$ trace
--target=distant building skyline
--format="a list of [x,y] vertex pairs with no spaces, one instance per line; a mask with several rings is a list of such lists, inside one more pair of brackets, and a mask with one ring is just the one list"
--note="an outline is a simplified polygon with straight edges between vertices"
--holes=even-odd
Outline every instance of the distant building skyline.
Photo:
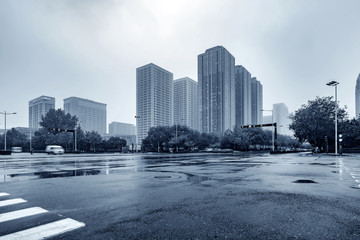
[[195,130],[199,130],[199,124],[198,101],[198,83],[194,80],[187,77],[174,80],[174,124],[186,125],[190,128]]
[[355,94],[355,117],[356,119],[360,117],[360,72],[356,81]]
[[199,101],[200,117],[200,131],[206,133],[215,133],[220,134],[228,129],[232,129],[235,124],[235,75],[234,77],[235,60],[234,56],[226,49],[222,46],[216,46],[206,50],[205,53],[198,55],[198,88],[200,103]]
[[84,131],[95,131],[102,135],[106,134],[106,123],[107,125],[106,118],[106,108],[107,104],[96,102],[92,100],[75,97],[70,97],[65,99],[64,100],[64,110],[66,114],[69,113],[74,116],[75,115],[78,119],[78,123]]
[[156,126],[171,126],[173,123],[173,73],[170,72],[152,63],[136,68],[136,112],[137,140],[138,144],[141,144],[143,139],[146,138],[149,128]]
[[252,124],[259,124],[263,122],[262,115],[263,117],[263,89],[262,84],[258,81],[256,77],[252,77],[254,78],[251,78],[251,120]]
[[50,109],[55,109],[55,99],[54,97],[44,96],[44,95],[29,101],[29,120],[28,127],[32,129],[36,129],[40,128],[40,123],[42,119],[42,116],[45,116]]

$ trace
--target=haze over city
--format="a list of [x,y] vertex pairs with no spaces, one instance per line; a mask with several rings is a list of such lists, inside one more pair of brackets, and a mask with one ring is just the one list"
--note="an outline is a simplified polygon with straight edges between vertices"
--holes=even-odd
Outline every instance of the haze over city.
[[[17,112],[17,115],[9,117],[7,127],[28,126],[28,101],[42,95],[56,97],[56,108],[63,108],[63,99],[73,96],[89,99],[107,104],[107,122],[117,121],[135,123],[136,107],[136,68],[149,63],[154,63],[172,72],[175,79],[189,77],[197,81],[197,56],[213,46],[222,45],[234,55],[236,64],[245,66],[263,85],[263,109],[271,109],[274,103],[284,102],[289,108],[289,112],[293,112],[310,99],[320,96],[333,96],[335,90],[325,84],[333,79],[339,82],[338,97],[341,106],[346,105],[351,118],[355,114],[355,84],[359,72],[360,50],[360,31],[357,25],[360,21],[360,1],[274,1],[75,1],[42,1],[0,1],[0,78],[1,84],[0,111]],[[0,118],[0,128],[3,128],[3,119]]]

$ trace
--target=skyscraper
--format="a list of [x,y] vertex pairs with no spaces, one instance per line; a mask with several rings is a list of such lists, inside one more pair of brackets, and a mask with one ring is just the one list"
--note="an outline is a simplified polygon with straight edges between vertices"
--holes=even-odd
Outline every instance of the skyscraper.
[[41,96],[39,97],[34,99],[30,101],[29,102],[29,128],[36,129],[40,127],[39,123],[40,123],[42,119],[41,117],[46,115],[49,110],[51,109],[55,109],[55,98],[46,96]]
[[359,118],[360,112],[360,73],[359,75],[356,82],[355,97],[355,118]]
[[143,139],[146,138],[149,128],[156,126],[169,126],[173,124],[173,74],[170,72],[152,63],[151,63],[136,69],[136,100],[137,98],[136,107],[137,105],[136,112],[137,117],[136,120],[138,144],[141,144]]
[[290,135],[291,133],[289,129],[290,120],[289,117],[288,107],[283,103],[276,103],[278,104],[273,104],[273,108],[274,120],[277,124],[277,131],[279,134],[286,135]]
[[262,121],[263,112],[261,111],[263,108],[263,91],[262,84],[255,78],[257,77],[253,77],[252,79],[251,77],[251,118],[252,124],[260,124],[264,121]]
[[198,55],[198,88],[200,117],[200,131],[207,133],[215,133],[222,134],[225,130],[234,128],[235,122],[235,78],[234,73],[235,63],[235,59],[223,46],[216,46],[205,51],[205,53]]
[[76,116],[78,118],[78,122],[81,127],[83,131],[95,131],[102,135],[106,134],[106,104],[97,102],[91,100],[74,97],[70,97],[65,99],[64,100],[64,109],[65,113],[69,113]]
[[198,125],[199,121],[198,116],[198,102],[197,91],[198,83],[195,81],[187,77],[175,80],[174,81],[174,124],[185,125],[192,129],[198,130]]
[[238,66],[235,66],[235,88],[236,110],[236,124],[241,125],[246,125],[251,124],[251,116],[252,118],[251,111],[251,75],[249,71],[244,67],[240,65],[236,65]]

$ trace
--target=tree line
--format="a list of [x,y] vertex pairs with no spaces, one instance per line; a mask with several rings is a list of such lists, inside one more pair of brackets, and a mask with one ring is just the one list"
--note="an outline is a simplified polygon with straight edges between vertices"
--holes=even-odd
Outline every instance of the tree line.
[[[122,151],[122,148],[126,146],[126,140],[118,137],[112,137],[107,140],[103,139],[100,134],[94,131],[88,132],[83,131],[80,126],[77,126],[78,119],[74,116],[67,114],[61,109],[56,110],[51,108],[45,117],[44,115],[40,123],[41,128],[40,128],[32,134],[31,145],[32,149],[36,151],[44,151],[47,145],[60,145],[68,152],[73,151],[75,142],[73,133],[64,131],[50,130],[51,129],[74,130],[76,127],[76,134],[77,150],[83,152],[97,152]],[[30,151],[30,139],[24,134],[13,128],[7,132],[6,138],[7,142],[7,148],[16,147],[22,147],[24,151]],[[0,136],[0,147],[4,145],[4,134]]]
[[349,119],[346,107],[342,108],[334,101],[332,97],[316,97],[316,99],[310,100],[305,104],[304,104],[290,116],[291,122],[290,127],[294,132],[294,136],[301,142],[309,142],[314,147],[325,150],[327,145],[332,151],[335,147],[335,113],[337,108],[338,134],[342,136],[342,141],[338,141],[345,148],[360,148],[360,122],[359,118]]
[[[233,130],[227,130],[223,135],[219,135],[212,133],[201,133],[198,131],[194,130],[182,125],[175,125],[171,126],[159,126],[150,128],[147,136],[143,141],[143,147],[144,151],[168,152],[179,151],[192,151],[203,150],[207,148],[217,148],[237,150],[245,151],[257,149],[270,149],[272,146],[272,132],[269,130],[264,130],[261,128],[242,128],[239,126],[235,126]],[[290,148],[297,148],[301,145],[297,140],[290,137],[291,136],[278,135],[278,139],[277,143],[279,147]]]

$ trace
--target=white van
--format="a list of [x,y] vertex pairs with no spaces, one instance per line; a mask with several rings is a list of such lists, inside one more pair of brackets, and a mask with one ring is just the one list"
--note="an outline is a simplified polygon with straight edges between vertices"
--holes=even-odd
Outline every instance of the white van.
[[56,145],[49,145],[48,147],[47,145],[45,152],[49,154],[64,154],[64,150],[62,146]]
[[22,151],[22,147],[12,147],[11,149],[12,153],[21,153]]

